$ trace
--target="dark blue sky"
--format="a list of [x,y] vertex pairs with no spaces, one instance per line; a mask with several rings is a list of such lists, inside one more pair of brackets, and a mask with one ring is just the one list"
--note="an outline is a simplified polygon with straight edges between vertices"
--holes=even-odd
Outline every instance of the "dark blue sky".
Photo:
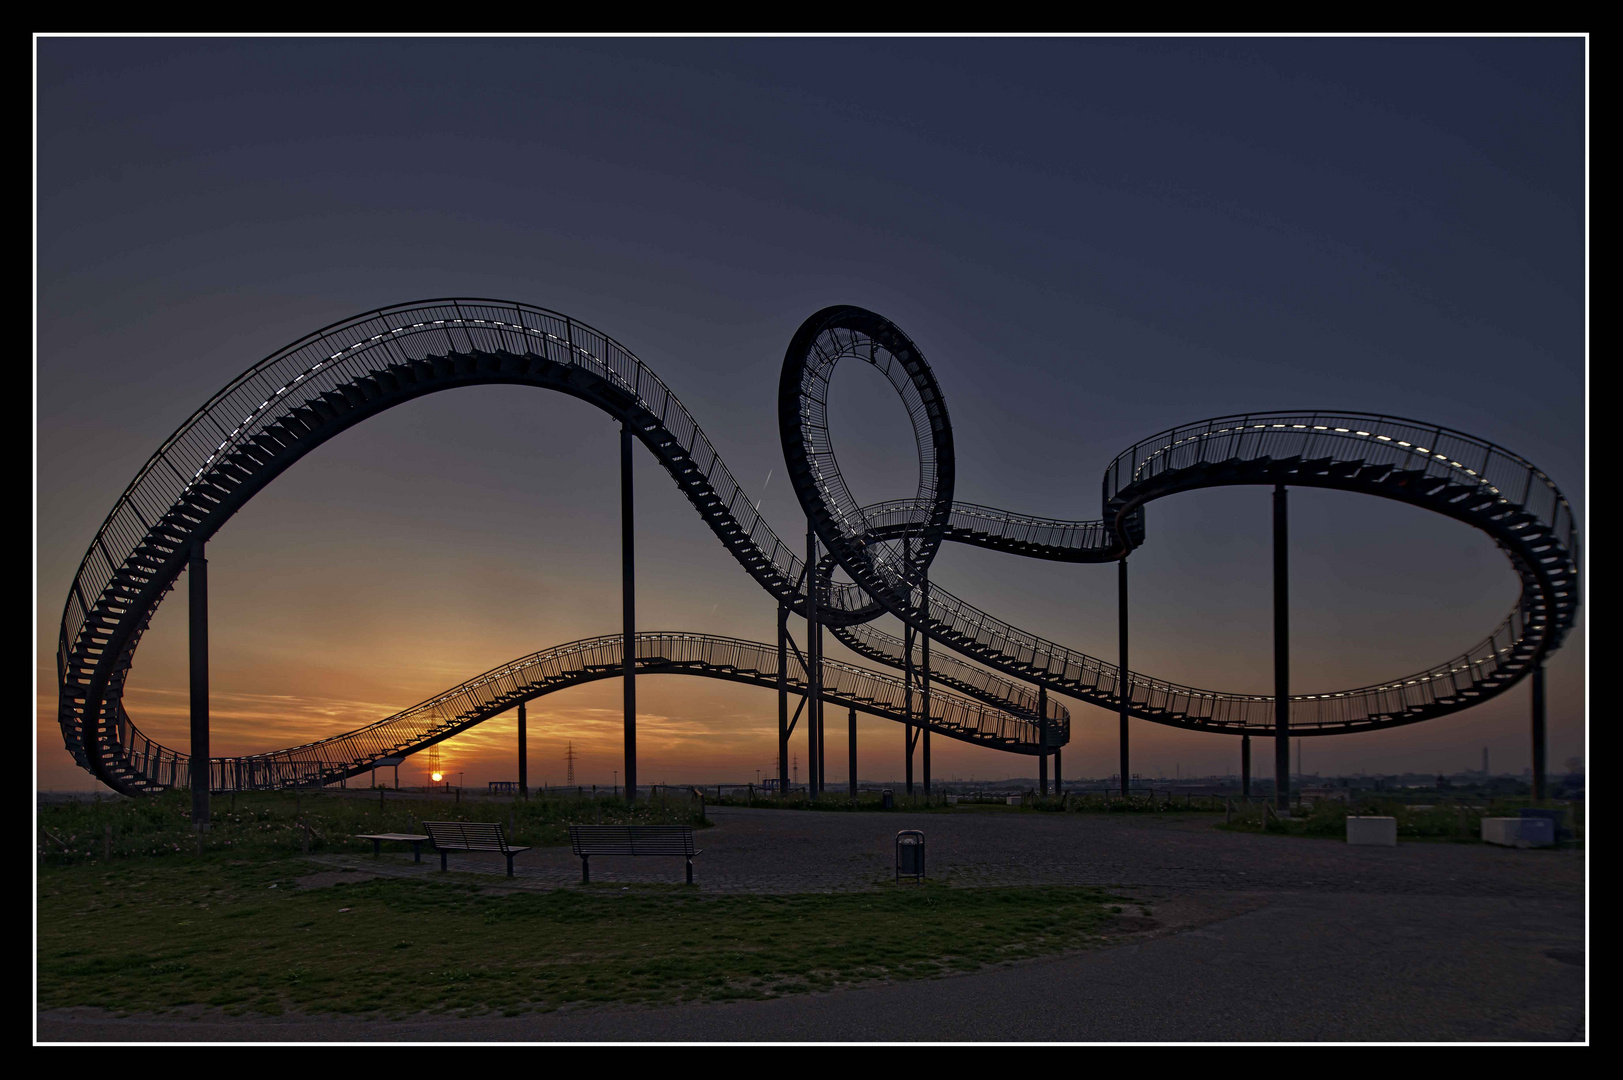
[[[482,295],[536,302],[598,325],[641,355],[682,396],[781,532],[794,534],[794,501],[782,478],[773,396],[784,346],[805,315],[830,303],[856,303],[890,316],[921,345],[945,387],[958,441],[959,498],[1054,516],[1097,517],[1100,472],[1119,448],[1176,423],[1246,409],[1321,407],[1399,413],[1463,429],[1526,455],[1557,479],[1584,524],[1585,53],[1582,40],[1328,40],[208,41],[47,39],[39,42],[39,488],[42,777],[55,739],[51,656],[62,597],[94,529],[143,460],[196,406],[243,368],[307,331],[368,308],[432,295]],[[543,645],[616,628],[614,438],[608,420],[573,401],[481,389],[415,402],[338,439],[258,498],[216,541],[219,692],[403,706],[462,677]],[[1412,671],[1472,645],[1514,602],[1515,579],[1492,544],[1460,525],[1355,496],[1302,492],[1295,505],[1297,676],[1301,690],[1340,688]],[[1149,544],[1135,557],[1136,667],[1175,680],[1240,691],[1269,688],[1266,490],[1186,495],[1151,508]],[[768,638],[772,607],[645,458],[640,527],[646,624]],[[1105,656],[1114,653],[1112,573],[949,550],[937,565],[944,585],[1011,621]],[[1309,743],[1323,768],[1440,768],[1475,763],[1485,744],[1507,768],[1526,763],[1525,692],[1414,730]],[[911,450],[895,430],[901,406],[853,379],[836,397],[833,425],[861,497],[906,494]],[[707,685],[651,699],[679,726],[721,732],[671,759],[727,763],[771,755],[769,694]],[[1552,664],[1552,760],[1582,752],[1582,632]],[[1229,768],[1233,740],[1142,728],[1147,767]],[[184,687],[182,625],[168,604],[137,660],[136,689]],[[1107,716],[1080,704],[1070,774],[1109,772]],[[1004,759],[967,748],[959,771],[994,775]]]

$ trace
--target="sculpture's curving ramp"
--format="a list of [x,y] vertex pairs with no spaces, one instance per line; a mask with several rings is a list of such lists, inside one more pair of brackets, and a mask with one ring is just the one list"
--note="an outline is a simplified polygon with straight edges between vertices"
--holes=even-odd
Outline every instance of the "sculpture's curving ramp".
[[[269,753],[213,759],[215,789],[242,790],[334,782],[370,770],[379,759],[413,754],[538,697],[595,681],[623,677],[624,636],[617,634],[567,643],[513,660],[386,718],[350,732]],[[775,645],[715,635],[681,632],[640,632],[635,635],[635,671],[640,675],[689,675],[776,689],[778,685],[778,653]],[[929,728],[950,738],[1003,750],[1035,754],[1048,749],[1035,718],[1010,712],[994,694],[969,695],[935,690],[930,697]],[[825,659],[820,697],[827,703],[907,723],[906,688],[901,676]],[[131,752],[141,772],[166,786],[185,785],[187,760],[136,733]],[[792,693],[805,694],[808,684],[800,659],[790,653],[783,682]],[[1069,715],[1060,705],[1050,705],[1050,723],[1066,724]],[[922,723],[918,693],[914,690],[911,723]]]
[[[1547,476],[1517,455],[1456,431],[1396,418],[1345,413],[1273,413],[1219,418],[1170,430],[1125,450],[1105,472],[1101,522],[1038,518],[952,501],[955,460],[944,396],[917,347],[888,320],[859,308],[838,307],[814,314],[795,335],[785,359],[778,408],[791,483],[828,555],[813,572],[820,621],[865,657],[897,667],[904,663],[902,642],[865,624],[885,611],[979,665],[932,659],[932,677],[961,693],[941,700],[976,702],[1002,713],[1013,748],[1033,752],[1068,741],[1068,716],[1054,703],[1034,742],[1017,725],[1037,719],[1035,686],[1114,709],[1125,692],[1133,716],[1199,730],[1272,733],[1273,698],[1185,687],[1129,671],[1021,630],[928,582],[927,570],[940,543],[948,540],[1041,559],[1084,562],[1120,559],[1143,541],[1143,506],[1154,499],[1198,487],[1281,483],[1355,491],[1408,502],[1472,524],[1496,540],[1523,583],[1518,604],[1485,640],[1422,671],[1377,685],[1291,697],[1292,735],[1329,734],[1409,723],[1468,707],[1510,687],[1557,647],[1574,620],[1578,600],[1576,528],[1566,500]],[[250,498],[313,448],[365,418],[427,393],[473,384],[518,383],[570,394],[625,422],[661,464],[735,559],[775,600],[802,614],[807,604],[805,561],[757,513],[688,410],[653,372],[608,336],[553,311],[491,300],[439,300],[376,311],[333,325],[284,348],[234,379],[164,442],[123,493],[85,555],[67,598],[59,638],[59,718],[66,746],[100,781],[130,793],[188,783],[188,759],[144,737],[122,708],[123,687],[140,637],[198,541],[206,541]],[[859,508],[844,487],[827,433],[827,386],[838,363],[869,362],[895,385],[908,410],[920,452],[920,488],[914,499]],[[216,787],[227,787],[233,771],[277,755],[210,761]],[[980,733],[931,717],[928,726],[951,737],[983,741]],[[352,774],[381,753],[365,749],[362,758],[332,764]],[[363,738],[356,731],[320,745]]]

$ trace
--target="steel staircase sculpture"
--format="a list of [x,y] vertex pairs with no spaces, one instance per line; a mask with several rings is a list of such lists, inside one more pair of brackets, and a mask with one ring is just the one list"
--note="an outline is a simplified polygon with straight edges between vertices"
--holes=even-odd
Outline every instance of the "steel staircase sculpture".
[[[1038,518],[952,501],[953,445],[943,397],[918,349],[891,322],[858,308],[819,311],[796,334],[785,360],[778,405],[791,482],[828,556],[814,573],[820,621],[861,655],[897,667],[901,642],[865,624],[886,611],[987,669],[944,657],[932,660],[932,678],[955,691],[941,702],[964,710],[963,721],[929,725],[952,737],[986,742],[992,728],[971,725],[970,714],[990,708],[1015,749],[1033,752],[1068,741],[1069,715],[1051,699],[1046,725],[1035,725],[1036,686],[1114,709],[1125,684],[1133,715],[1156,722],[1213,731],[1272,731],[1272,698],[1195,689],[1129,672],[1001,622],[927,580],[928,565],[945,539],[1057,562],[1111,561],[1144,542],[1143,505],[1192,487],[1277,483],[1338,488],[1407,501],[1479,527],[1504,549],[1524,585],[1520,601],[1494,633],[1470,650],[1412,676],[1365,688],[1291,697],[1291,734],[1326,734],[1408,723],[1467,707],[1510,687],[1559,644],[1577,613],[1577,539],[1570,507],[1547,476],[1516,455],[1449,429],[1386,417],[1312,412],[1228,417],[1170,430],[1124,451],[1106,472],[1101,522]],[[439,300],[384,309],[335,324],[282,349],[235,379],[188,419],[143,466],[97,532],[68,591],[59,637],[59,720],[66,745],[79,763],[116,790],[133,793],[185,783],[187,756],[145,737],[124,712],[122,697],[133,654],[159,602],[173,588],[194,543],[211,537],[238,508],[304,454],[367,417],[424,394],[471,384],[528,384],[580,397],[627,424],[662,465],[730,553],[769,594],[799,614],[806,612],[805,560],[760,517],[687,409],[643,363],[608,336],[556,312],[497,300]],[[921,452],[921,485],[915,499],[862,508],[848,498],[826,434],[827,379],[842,358],[874,364],[903,395]],[[832,679],[871,680],[874,692],[891,677],[827,660]],[[221,784],[230,772],[277,755],[211,761]],[[855,702],[855,681],[842,691],[831,682],[827,701]],[[876,697],[862,708],[887,715]],[[417,739],[447,737],[430,726]],[[725,664],[703,671],[724,678]],[[832,580],[835,565],[852,580]]]

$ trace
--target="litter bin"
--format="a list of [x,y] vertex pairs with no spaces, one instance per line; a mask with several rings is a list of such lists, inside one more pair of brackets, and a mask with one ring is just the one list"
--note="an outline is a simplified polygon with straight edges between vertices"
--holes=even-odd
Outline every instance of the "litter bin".
[[882,789],[881,794],[881,810],[890,810],[894,809],[894,794],[892,789]]
[[896,838],[896,880],[905,875],[921,882],[925,877],[925,837],[923,832],[918,830],[904,830],[898,832]]
[[[1569,839],[1568,831],[1565,827],[1565,821],[1566,813],[1564,809],[1554,808],[1522,808],[1519,815],[1524,821],[1530,819],[1547,819],[1551,821],[1551,844]],[[1534,826],[1535,830],[1540,827]]]

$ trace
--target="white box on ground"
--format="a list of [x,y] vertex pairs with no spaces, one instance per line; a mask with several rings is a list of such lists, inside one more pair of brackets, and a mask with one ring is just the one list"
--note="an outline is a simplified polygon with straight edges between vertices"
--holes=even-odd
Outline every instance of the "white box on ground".
[[1021,796],[1016,795],[1006,797],[1006,805],[1017,806],[1021,805]]
[[946,805],[957,805],[959,800],[957,795],[950,794],[946,796]]
[[1396,818],[1388,816],[1348,816],[1346,820],[1347,836],[1347,843],[1352,845],[1397,846]]

